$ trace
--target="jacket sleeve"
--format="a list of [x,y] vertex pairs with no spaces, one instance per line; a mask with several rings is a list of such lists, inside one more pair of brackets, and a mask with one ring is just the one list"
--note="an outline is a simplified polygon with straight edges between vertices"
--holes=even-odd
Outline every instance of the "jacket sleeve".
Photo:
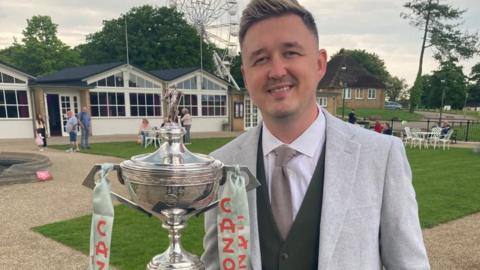
[[407,269],[411,270],[430,269],[429,262],[423,240],[418,213],[418,209],[415,192],[412,183],[412,175],[403,144],[398,138],[393,138],[387,162],[383,195],[381,214],[380,237],[380,250],[383,263],[386,269]]

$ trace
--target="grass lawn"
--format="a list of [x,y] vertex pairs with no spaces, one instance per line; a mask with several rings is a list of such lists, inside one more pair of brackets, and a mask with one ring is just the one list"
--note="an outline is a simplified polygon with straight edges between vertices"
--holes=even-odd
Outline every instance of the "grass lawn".
[[[418,199],[421,224],[424,229],[480,211],[480,197],[477,193],[480,189],[480,155],[475,155],[468,149],[432,150],[421,150],[407,148],[407,154],[413,173],[413,181]],[[115,222],[113,231],[111,263],[119,268],[124,270],[143,269],[148,262],[154,255],[164,251],[167,246],[167,234],[156,218],[150,218],[129,208],[120,205],[115,208]],[[69,220],[63,221],[34,228],[38,232],[59,242],[88,254],[91,216],[89,215]],[[203,217],[190,219],[182,238],[185,249],[198,255],[202,253]],[[146,151],[133,143],[107,143],[103,144],[94,144],[90,153],[109,155],[126,158],[134,154],[151,151],[153,148]],[[225,143],[230,139],[216,139],[196,139],[188,148],[195,152],[207,153]],[[67,146],[56,146],[55,148],[63,149]],[[131,152],[126,151],[127,147]]]
[[[405,120],[406,121],[414,121],[422,119],[421,114],[411,113],[407,110],[398,110],[376,109],[355,109],[355,113],[357,117],[357,122],[365,117],[368,121],[369,116],[378,116],[382,119],[379,120],[388,121],[393,119],[391,118],[397,118],[401,121]],[[345,119],[348,119],[348,115],[352,110],[349,108],[345,108]],[[342,106],[337,109],[337,115],[342,116]]]

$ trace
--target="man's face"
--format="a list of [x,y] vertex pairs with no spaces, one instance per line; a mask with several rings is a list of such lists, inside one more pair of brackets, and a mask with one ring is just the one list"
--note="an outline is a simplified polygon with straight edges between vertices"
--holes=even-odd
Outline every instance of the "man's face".
[[247,31],[242,46],[242,72],[245,84],[253,101],[260,109],[264,119],[273,121],[288,118],[296,119],[295,116],[300,117],[304,116],[306,112],[316,112],[316,88],[326,69],[326,50],[318,50],[316,37],[307,28],[298,15],[284,15],[263,20],[256,23]]

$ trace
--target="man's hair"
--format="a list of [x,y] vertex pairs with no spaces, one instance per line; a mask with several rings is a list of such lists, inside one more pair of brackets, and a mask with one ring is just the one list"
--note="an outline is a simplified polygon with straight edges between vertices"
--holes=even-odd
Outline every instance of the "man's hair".
[[297,0],[251,0],[243,12],[240,23],[239,38],[240,46],[242,47],[245,36],[249,28],[256,23],[269,18],[283,16],[283,15],[294,14],[300,17],[306,26],[314,35],[318,41],[318,34],[315,21],[311,13],[299,4]]

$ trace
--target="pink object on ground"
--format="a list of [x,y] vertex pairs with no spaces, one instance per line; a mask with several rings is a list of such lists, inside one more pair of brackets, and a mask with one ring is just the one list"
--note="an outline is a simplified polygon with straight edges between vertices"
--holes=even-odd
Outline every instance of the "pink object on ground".
[[49,171],[47,170],[40,170],[36,172],[37,179],[40,181],[45,181],[52,180],[53,178]]

